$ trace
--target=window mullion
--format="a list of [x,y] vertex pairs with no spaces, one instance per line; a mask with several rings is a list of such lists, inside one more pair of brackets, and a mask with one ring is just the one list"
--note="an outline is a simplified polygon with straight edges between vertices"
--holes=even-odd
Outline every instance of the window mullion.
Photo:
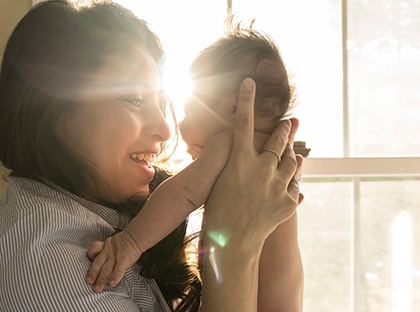
[[347,25],[348,21],[347,16],[347,0],[341,0],[342,22],[342,74],[343,78],[342,85],[343,114],[343,157],[349,157],[350,155],[349,120],[348,95],[348,63],[347,42],[348,38]]
[[360,243],[361,239],[361,230],[360,199],[360,178],[356,177],[352,179],[352,187],[351,224],[351,267],[350,271],[351,289],[350,287],[351,295],[351,307],[350,311],[355,312],[359,311],[360,304],[359,303],[361,297],[360,293],[361,259]]

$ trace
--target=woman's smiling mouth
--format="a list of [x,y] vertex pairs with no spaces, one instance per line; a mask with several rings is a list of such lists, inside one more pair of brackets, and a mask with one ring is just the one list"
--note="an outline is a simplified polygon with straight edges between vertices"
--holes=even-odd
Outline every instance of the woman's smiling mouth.
[[152,153],[132,153],[134,154],[130,154],[130,158],[137,162],[140,162],[144,164],[149,168],[152,168],[152,166],[156,160],[156,154]]

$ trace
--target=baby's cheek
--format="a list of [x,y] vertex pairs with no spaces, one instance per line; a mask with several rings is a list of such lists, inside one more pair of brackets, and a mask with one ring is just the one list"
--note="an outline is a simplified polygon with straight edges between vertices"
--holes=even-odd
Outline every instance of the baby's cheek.
[[194,144],[197,139],[197,134],[199,131],[199,127],[195,126],[193,122],[191,122],[191,120],[184,119],[179,125],[179,129],[183,140],[188,144]]

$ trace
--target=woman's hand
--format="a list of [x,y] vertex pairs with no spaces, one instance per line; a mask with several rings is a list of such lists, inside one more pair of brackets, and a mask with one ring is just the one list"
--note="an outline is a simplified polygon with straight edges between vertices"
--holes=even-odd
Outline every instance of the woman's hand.
[[[214,241],[210,244],[220,245],[220,238],[225,245],[231,240],[244,245],[243,248],[261,248],[265,240],[278,225],[292,216],[300,200],[298,182],[294,175],[299,175],[298,164],[292,145],[288,143],[292,123],[288,120],[283,120],[276,129],[263,147],[263,152],[259,154],[254,149],[253,140],[254,128],[252,115],[253,116],[255,85],[251,79],[246,79],[251,85],[251,89],[240,93],[242,104],[238,106],[237,115],[235,123],[233,149],[229,161],[217,180],[206,204],[206,220],[205,229],[208,236]],[[276,151],[281,157],[281,162],[276,155]]]
[[[242,84],[239,96],[234,129],[233,148],[227,164],[219,176],[205,205],[204,247],[203,301],[200,312],[228,311],[257,312],[258,294],[258,273],[260,257],[265,240],[281,223],[289,219],[294,213],[299,201],[299,192],[298,181],[294,176],[299,173],[297,162],[292,145],[288,144],[291,125],[290,120],[285,120],[280,123],[263,147],[263,152],[257,153],[254,147],[254,113],[255,83],[248,77]],[[277,154],[281,155],[280,163]]]

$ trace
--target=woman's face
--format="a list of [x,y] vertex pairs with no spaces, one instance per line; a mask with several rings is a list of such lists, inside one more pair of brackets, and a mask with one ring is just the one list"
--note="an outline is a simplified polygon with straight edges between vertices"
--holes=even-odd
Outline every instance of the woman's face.
[[133,58],[135,62],[129,61],[130,57],[112,56],[108,58],[106,64],[97,74],[91,83],[87,86],[86,91],[78,100],[77,109],[65,116],[62,125],[58,131],[63,140],[78,153],[93,164],[95,169],[112,190],[112,194],[108,192],[103,199],[109,201],[122,201],[134,196],[145,198],[149,193],[149,183],[155,174],[151,163],[160,149],[160,143],[169,139],[171,134],[160,108],[161,87],[158,66],[149,53],[143,53],[140,57]]

